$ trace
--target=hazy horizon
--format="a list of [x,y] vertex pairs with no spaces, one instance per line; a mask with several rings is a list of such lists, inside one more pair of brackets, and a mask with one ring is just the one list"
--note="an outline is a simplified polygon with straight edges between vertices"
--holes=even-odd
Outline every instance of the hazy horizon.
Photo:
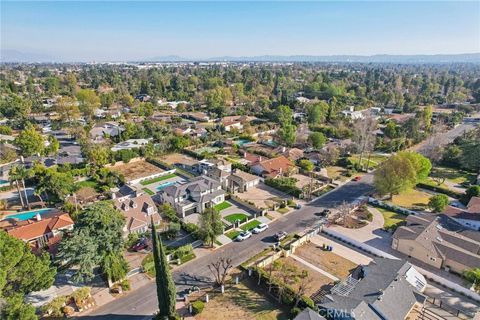
[[89,2],[1,1],[1,50],[12,50],[62,61],[126,61],[143,60],[173,55],[198,60],[223,56],[248,57],[271,55],[277,56],[396,55],[422,55],[480,53],[480,2],[449,2],[445,1],[427,2],[371,2],[367,1],[353,2],[202,2]]

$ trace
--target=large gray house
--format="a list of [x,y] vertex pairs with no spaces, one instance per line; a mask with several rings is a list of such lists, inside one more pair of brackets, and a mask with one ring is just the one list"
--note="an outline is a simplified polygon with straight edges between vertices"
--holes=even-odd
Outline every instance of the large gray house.
[[184,184],[176,184],[163,188],[158,194],[161,202],[170,204],[176,211],[179,216],[183,218],[188,215],[194,213],[201,213],[206,209],[225,201],[225,193],[222,189],[221,184],[213,179],[206,176],[200,176],[191,179],[190,181]]

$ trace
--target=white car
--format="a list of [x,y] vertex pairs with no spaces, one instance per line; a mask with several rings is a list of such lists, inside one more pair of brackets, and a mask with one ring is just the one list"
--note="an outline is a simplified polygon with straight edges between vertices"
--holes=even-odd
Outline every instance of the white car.
[[252,231],[254,234],[258,234],[266,230],[267,228],[268,230],[268,225],[264,223],[262,223],[260,224],[253,229]]
[[251,237],[252,235],[252,233],[248,231],[244,231],[240,233],[235,239],[237,241],[242,241],[247,239]]

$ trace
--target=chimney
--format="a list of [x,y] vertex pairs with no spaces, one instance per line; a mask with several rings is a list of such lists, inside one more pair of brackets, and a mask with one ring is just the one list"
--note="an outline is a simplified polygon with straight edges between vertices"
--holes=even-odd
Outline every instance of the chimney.
[[259,155],[258,162],[262,162],[262,157],[260,156]]
[[286,148],[284,145],[282,148],[282,153],[285,153],[286,152]]
[[38,213],[36,213],[35,218],[37,221],[41,221],[42,219],[40,214]]

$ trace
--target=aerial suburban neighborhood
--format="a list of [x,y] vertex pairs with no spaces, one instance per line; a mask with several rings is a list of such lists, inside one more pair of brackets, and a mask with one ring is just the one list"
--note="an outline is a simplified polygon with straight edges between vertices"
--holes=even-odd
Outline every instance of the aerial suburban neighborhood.
[[[84,319],[296,319],[421,320],[480,319],[480,54],[451,55],[289,56],[226,57],[197,59],[169,56],[152,59],[50,59],[4,52],[0,67],[0,318],[28,320],[69,318]],[[25,4],[5,4],[10,28],[5,35],[20,27],[8,16]],[[72,3],[50,4],[52,11],[59,6],[68,11]],[[141,4],[146,7],[169,7],[164,3]],[[111,2],[115,10],[131,4]],[[98,2],[90,2],[91,7],[106,12]],[[323,4],[304,4],[300,5],[319,9]]]

